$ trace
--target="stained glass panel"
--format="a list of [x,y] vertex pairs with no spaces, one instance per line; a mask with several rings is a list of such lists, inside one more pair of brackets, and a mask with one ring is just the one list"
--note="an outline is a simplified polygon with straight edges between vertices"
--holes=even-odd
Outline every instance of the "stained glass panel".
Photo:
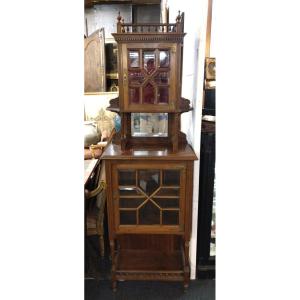
[[154,88],[152,84],[148,82],[144,88],[143,89],[143,103],[150,104],[154,104],[155,98],[155,92]]
[[143,83],[143,82],[145,78],[145,77],[143,73],[138,71],[134,72],[135,71],[129,71],[128,75],[129,77],[129,84],[139,84]]
[[160,72],[156,74],[154,78],[155,83],[160,84],[169,84],[169,73],[167,72]]
[[139,88],[137,87],[130,87],[129,90],[129,101],[132,103],[139,103],[140,101],[140,97]]
[[169,88],[167,87],[159,87],[158,92],[158,102],[161,103],[168,103],[169,97]]

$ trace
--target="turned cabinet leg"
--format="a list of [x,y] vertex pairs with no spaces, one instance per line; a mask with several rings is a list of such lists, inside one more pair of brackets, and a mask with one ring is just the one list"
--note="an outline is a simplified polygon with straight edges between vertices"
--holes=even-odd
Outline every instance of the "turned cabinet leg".
[[103,259],[104,255],[104,240],[103,235],[99,235],[99,243],[100,251],[100,255]]
[[184,289],[186,290],[188,288],[190,280],[190,273],[189,256],[189,241],[184,241],[184,254],[185,258],[184,273]]
[[184,290],[185,290],[189,287],[190,277],[189,267],[185,267],[184,276],[184,283],[183,281]]
[[111,275],[112,285],[112,290],[115,292],[117,288],[116,271],[116,266],[115,249],[115,242],[114,240],[110,240],[111,255],[112,261]]
[[113,292],[116,292],[117,290],[117,282],[118,281],[114,280],[112,282],[112,288]]

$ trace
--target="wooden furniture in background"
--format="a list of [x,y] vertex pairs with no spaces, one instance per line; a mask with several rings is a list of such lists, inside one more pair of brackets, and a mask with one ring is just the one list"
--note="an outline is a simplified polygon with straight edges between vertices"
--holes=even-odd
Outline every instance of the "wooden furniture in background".
[[[119,98],[111,100],[109,110],[116,112],[120,115],[122,123],[120,133],[116,134],[112,142],[103,153],[102,158],[105,162],[107,189],[108,222],[112,264],[112,286],[115,291],[117,280],[155,280],[182,281],[185,288],[188,287],[190,274],[189,247],[191,232],[193,176],[193,163],[197,158],[191,146],[187,144],[186,137],[180,130],[180,114],[190,110],[189,100],[181,98],[181,54],[184,35],[183,31],[182,16],[178,15],[176,23],[152,24],[125,24],[119,14],[117,26],[117,33],[113,34],[118,44]],[[134,136],[132,125],[133,113],[151,113],[168,114],[168,130],[166,136]]]
[[[106,142],[103,142],[102,145],[95,145],[96,149],[100,150],[100,155],[99,159],[89,159],[84,161],[85,171],[85,213],[86,235],[99,235],[99,242],[100,256],[104,257],[104,223],[104,217],[106,201],[106,184],[104,162],[100,159],[103,150],[110,144],[114,134],[116,133],[114,128],[111,133]],[[90,185],[92,188],[89,189],[88,185],[89,181],[92,181]]]
[[96,92],[105,92],[106,90],[105,62],[105,46],[104,29],[102,28],[93,33],[88,37],[84,39],[84,74],[85,84],[84,91],[85,93]]
[[93,177],[94,171],[96,167],[99,162],[97,159],[88,159],[84,161],[84,185],[86,185],[89,180]]
[[215,122],[202,120],[201,143],[200,166],[199,189],[198,219],[197,242],[197,278],[210,277],[215,278],[215,253],[212,251],[215,246],[215,224],[212,223],[213,217],[214,186],[215,180]]
[[104,258],[104,229],[103,225],[105,208],[106,200],[106,186],[104,174],[105,171],[102,163],[99,161],[95,174],[96,178],[95,179],[96,187],[92,190],[85,190],[85,201],[86,233],[87,236],[92,235],[99,235],[99,242],[100,256]]

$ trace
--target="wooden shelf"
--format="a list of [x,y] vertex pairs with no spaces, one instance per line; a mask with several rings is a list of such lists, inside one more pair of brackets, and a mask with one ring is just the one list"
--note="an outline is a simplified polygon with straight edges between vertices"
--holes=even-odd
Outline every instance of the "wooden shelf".
[[163,280],[184,281],[184,268],[183,253],[180,251],[174,251],[170,253],[163,252],[155,250],[131,250],[123,249],[118,252],[116,256],[116,278],[119,280]]

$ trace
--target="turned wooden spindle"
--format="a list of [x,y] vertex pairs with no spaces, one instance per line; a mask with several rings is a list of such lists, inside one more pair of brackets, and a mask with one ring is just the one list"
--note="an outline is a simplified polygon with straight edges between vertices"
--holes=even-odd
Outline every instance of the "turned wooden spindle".
[[122,18],[120,14],[120,10],[118,13],[117,21],[118,19],[117,26],[117,32],[120,33],[121,33],[121,20]]
[[176,21],[178,24],[181,20],[181,17],[180,10],[178,12],[178,16],[176,17]]
[[178,16],[176,18],[176,32],[180,32],[182,31],[181,22],[182,16],[181,18],[180,9],[178,12]]
[[124,20],[124,18],[122,18],[121,23],[122,24],[121,27],[121,32],[124,33],[125,33]]

